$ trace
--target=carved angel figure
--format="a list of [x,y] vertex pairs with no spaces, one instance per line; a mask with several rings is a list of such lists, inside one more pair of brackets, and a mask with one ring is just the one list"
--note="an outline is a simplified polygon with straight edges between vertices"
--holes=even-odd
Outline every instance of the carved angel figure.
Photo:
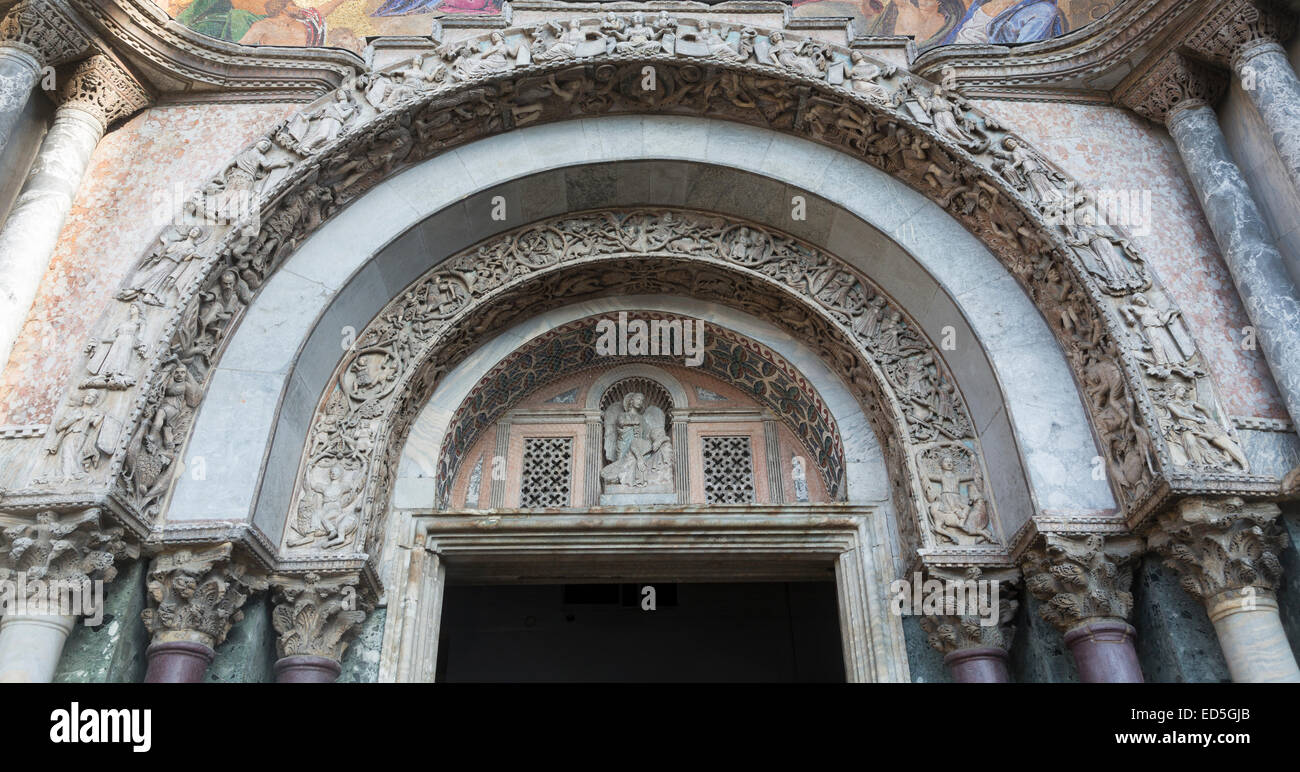
[[600,474],[607,493],[624,492],[670,492],[674,491],[673,468],[673,447],[666,434],[666,419],[662,410],[656,406],[646,406],[644,394],[633,392],[625,395],[622,400],[609,406],[604,412],[604,449],[606,460],[612,462],[602,468]]
[[150,305],[165,306],[167,293],[187,277],[192,263],[199,264],[198,245],[206,240],[207,234],[204,229],[196,225],[182,232],[168,228],[168,234],[163,236],[146,261],[136,272],[128,286],[116,295],[117,299],[124,301],[140,300]]
[[1169,442],[1182,450],[1187,463],[1197,466],[1212,467],[1221,465],[1217,451],[1240,467],[1243,472],[1249,471],[1249,463],[1238,444],[1214,418],[1208,409],[1195,400],[1187,386],[1175,383],[1171,394],[1164,406],[1173,420],[1169,433]]
[[140,306],[133,302],[129,307],[129,318],[116,327],[111,336],[93,340],[87,345],[85,352],[89,359],[85,367],[92,376],[82,387],[100,387],[112,389],[122,389],[135,385],[135,379],[131,374],[135,357],[143,358],[148,350],[143,337],[143,326]]
[[548,27],[554,32],[557,39],[546,48],[543,43],[534,51],[533,60],[541,62],[558,61],[578,56],[579,45],[586,39],[579,19],[575,18],[569,22],[567,29],[552,21],[547,22]]
[[645,23],[644,13],[638,12],[633,14],[631,24],[613,33],[616,38],[614,45],[614,51],[622,53],[640,53],[645,54],[670,51],[663,40],[669,29],[655,29]]
[[303,483],[308,490],[300,503],[296,519],[290,528],[292,533],[285,543],[293,548],[320,541],[320,546],[327,549],[342,546],[355,531],[359,523],[361,507],[359,496],[363,468],[350,469],[340,462],[327,461],[312,466]]
[[1140,335],[1144,350],[1142,354],[1153,366],[1153,370],[1169,370],[1171,365],[1177,365],[1187,361],[1195,351],[1181,318],[1181,312],[1176,309],[1156,310],[1143,293],[1135,293],[1129,305],[1122,307],[1122,314],[1130,326],[1136,327]]

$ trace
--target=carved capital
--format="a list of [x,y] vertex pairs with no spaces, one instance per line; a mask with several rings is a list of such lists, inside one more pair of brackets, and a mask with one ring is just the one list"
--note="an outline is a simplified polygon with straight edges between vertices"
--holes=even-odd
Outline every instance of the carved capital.
[[[932,578],[944,582],[947,587],[960,587],[965,598],[982,598],[978,608],[972,608],[969,602],[964,613],[925,615],[920,620],[922,628],[927,632],[930,646],[945,655],[964,649],[993,647],[1009,649],[1014,638],[1015,628],[1012,622],[1018,607],[1018,577],[1012,572],[985,573],[975,566],[964,571],[937,569],[931,572]],[[995,585],[997,589],[996,600],[990,593]],[[995,600],[995,604],[987,606],[981,604]]]
[[[110,524],[100,508],[91,508],[77,513],[60,515],[50,511],[39,513],[33,521],[0,529],[0,582],[12,582],[24,589],[30,607],[36,607],[60,593],[79,593],[81,598],[101,597],[97,592],[87,596],[93,582],[110,582],[116,575],[115,562],[120,559],[133,559],[139,555],[138,545],[128,540],[123,527]],[[87,614],[93,610],[82,607]]]
[[52,0],[22,0],[11,8],[0,21],[0,44],[19,47],[35,57],[42,66],[53,66],[77,59],[90,49],[90,40],[69,17],[68,12]]
[[356,574],[327,577],[312,573],[301,577],[278,577],[273,580],[274,600],[272,624],[278,634],[277,647],[278,657],[301,656],[318,656],[338,662],[369,611],[370,604],[363,600],[357,589],[360,579]]
[[1193,107],[1214,105],[1227,86],[1227,74],[1216,68],[1177,53],[1170,53],[1154,65],[1135,86],[1122,95],[1121,100],[1125,106],[1156,123],[1167,124],[1179,111]]
[[79,62],[60,88],[59,101],[61,107],[72,107],[88,113],[97,118],[105,129],[115,121],[128,117],[149,104],[151,100],[149,94],[135,78],[115,61],[107,56],[97,54]]
[[1041,602],[1040,615],[1063,633],[1092,621],[1103,619],[1127,619],[1133,607],[1131,588],[1134,559],[1140,554],[1141,546],[1136,537],[1094,534],[1049,533],[1041,535],[1021,559],[1026,589]]
[[250,594],[267,588],[267,580],[251,571],[239,561],[232,558],[232,544],[226,543],[211,548],[196,550],[182,548],[155,556],[148,575],[148,594],[149,608],[142,612],[142,618],[155,643],[190,641],[214,647],[223,641],[234,623],[242,619],[241,607]]
[[1275,590],[1282,575],[1279,553],[1287,547],[1288,539],[1279,519],[1280,507],[1271,503],[1247,503],[1237,497],[1217,499],[1196,497],[1184,499],[1158,517],[1148,539],[1148,545],[1162,556],[1166,565],[1178,572],[1182,587],[1193,596],[1208,602],[1220,594],[1252,587],[1269,591]]
[[1199,55],[1223,65],[1233,65],[1263,44],[1279,45],[1288,39],[1294,30],[1295,22],[1289,15],[1258,0],[1237,0],[1225,4],[1209,18],[1186,42],[1188,49]]

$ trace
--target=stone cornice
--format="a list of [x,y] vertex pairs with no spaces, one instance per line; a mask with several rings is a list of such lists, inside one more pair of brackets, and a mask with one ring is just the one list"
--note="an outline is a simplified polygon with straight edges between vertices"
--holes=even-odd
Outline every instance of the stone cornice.
[[149,0],[67,0],[160,94],[159,102],[176,103],[219,101],[245,103],[306,102],[338,87],[348,75],[364,66],[356,55],[339,49],[315,48],[251,47],[228,43],[196,33],[175,22]]
[[952,45],[931,49],[919,56],[911,69],[928,80],[940,80],[945,69],[950,67],[963,94],[975,98],[1111,104],[1113,90],[1150,52],[1164,50],[1166,41],[1188,26],[1189,19],[1198,18],[1217,3],[1189,3],[1184,0],[1134,0],[1120,5],[1104,19],[1057,38],[1018,46],[982,45]]

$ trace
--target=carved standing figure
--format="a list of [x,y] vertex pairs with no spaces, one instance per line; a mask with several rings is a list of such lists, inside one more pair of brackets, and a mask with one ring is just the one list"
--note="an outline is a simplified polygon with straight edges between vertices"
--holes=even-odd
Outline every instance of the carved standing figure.
[[89,469],[94,467],[99,457],[99,451],[94,440],[95,430],[100,427],[104,419],[103,414],[93,409],[100,399],[100,392],[92,390],[86,392],[82,398],[73,403],[78,405],[62,415],[53,426],[54,433],[47,449],[48,454],[59,456],[59,477],[64,481],[84,478]]
[[140,307],[137,302],[129,305],[128,318],[116,327],[112,335],[89,343],[85,351],[89,359],[85,367],[93,377],[83,384],[84,388],[90,386],[114,389],[121,389],[134,385],[136,379],[131,375],[136,357],[143,358],[148,350],[143,337],[143,326]]

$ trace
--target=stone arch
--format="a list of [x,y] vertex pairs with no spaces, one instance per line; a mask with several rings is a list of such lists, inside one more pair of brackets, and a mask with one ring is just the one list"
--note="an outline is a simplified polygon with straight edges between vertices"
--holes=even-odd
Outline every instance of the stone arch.
[[687,393],[678,380],[661,368],[646,364],[631,364],[610,369],[599,376],[590,387],[585,405],[586,409],[599,409],[603,407],[604,395],[607,390],[624,380],[632,378],[643,378],[651,380],[664,388],[672,402],[672,407],[684,407],[688,401]]
[[[1006,552],[998,543],[994,501],[976,431],[958,387],[937,351],[907,314],[854,269],[834,257],[769,227],[714,215],[668,210],[595,211],[542,220],[482,242],[436,265],[385,306],[357,336],[322,395],[300,465],[282,549],[304,561],[334,560],[354,549],[357,561],[377,551],[397,458],[411,423],[446,369],[470,354],[478,339],[547,308],[634,288],[686,295],[773,318],[774,323],[806,341],[836,367],[863,407],[891,464],[895,505],[904,515],[901,537],[907,551],[942,547],[944,541],[995,560]],[[930,493],[926,452],[959,458],[961,492],[990,513],[977,529],[962,530]],[[587,329],[588,339],[571,354],[575,359],[595,351],[594,329]],[[330,521],[346,517],[350,535],[344,538]],[[360,515],[356,520],[338,508],[355,502]],[[348,484],[329,494],[324,488],[337,478]]]
[[[1168,443],[1183,437],[1172,404],[1192,402],[1204,410],[1230,442],[1236,439],[1193,340],[1173,327],[1176,308],[1121,232],[1088,220],[1093,202],[1041,155],[955,94],[842,49],[812,41],[800,52],[727,40],[705,51],[686,48],[648,52],[601,51],[582,57],[562,51],[547,27],[494,32],[504,46],[534,39],[539,56],[493,64],[493,42],[475,41],[476,55],[458,45],[436,51],[434,68],[414,75],[411,67],[364,74],[277,128],[195,195],[189,210],[215,214],[206,236],[168,232],[122,291],[125,301],[142,295],[144,279],[161,278],[164,294],[142,320],[147,339],[159,343],[136,372],[115,374],[106,409],[121,415],[122,439],[108,459],[94,458],[96,473],[111,485],[114,512],[140,533],[152,526],[177,470],[171,462],[188,433],[210,369],[229,332],[261,283],[306,236],[381,179],[426,157],[519,126],[610,113],[696,114],[758,125],[806,137],[864,159],[911,184],[971,230],[1001,259],[1045,315],[1081,384],[1120,505],[1130,520],[1140,518],[1173,494],[1262,491],[1269,482],[1214,456],[1202,466],[1178,465]],[[36,484],[9,497],[19,507],[60,498]],[[126,303],[107,311],[103,326],[116,329],[128,313]],[[638,88],[642,68],[653,65],[659,78],[653,91]],[[1167,321],[1150,323],[1135,295],[1141,290],[1154,313]],[[285,171],[271,171],[266,153],[288,162]],[[252,197],[251,211],[231,210],[225,205]],[[684,17],[673,20],[689,29],[696,23]]]

